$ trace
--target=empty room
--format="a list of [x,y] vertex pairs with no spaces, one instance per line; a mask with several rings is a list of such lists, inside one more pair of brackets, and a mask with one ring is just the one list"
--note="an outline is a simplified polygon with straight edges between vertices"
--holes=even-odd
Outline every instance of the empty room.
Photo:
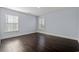
[[79,50],[79,7],[0,7],[0,52],[78,52]]

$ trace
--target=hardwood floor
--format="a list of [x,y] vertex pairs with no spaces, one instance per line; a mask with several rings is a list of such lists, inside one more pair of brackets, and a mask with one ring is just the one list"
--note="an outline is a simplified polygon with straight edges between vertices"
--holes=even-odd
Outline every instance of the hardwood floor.
[[74,40],[63,38],[58,37],[54,36],[47,35],[39,33],[32,33],[34,34],[25,35],[12,38],[5,39],[1,40],[1,52],[73,52],[78,51],[78,46],[79,48],[78,44],[79,45],[77,41],[75,40]]

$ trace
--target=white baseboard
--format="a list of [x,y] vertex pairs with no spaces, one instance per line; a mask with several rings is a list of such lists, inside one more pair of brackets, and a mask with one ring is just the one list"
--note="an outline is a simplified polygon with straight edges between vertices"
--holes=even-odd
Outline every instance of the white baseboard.
[[[45,34],[49,35],[56,36],[69,39],[78,40],[79,43],[79,38],[78,38],[67,36],[56,34],[51,33],[42,31],[36,31],[36,32]],[[31,34],[32,33],[36,33],[34,32],[29,32],[31,33],[21,34],[24,35]],[[17,36],[13,36],[13,37],[20,36],[22,35],[15,35]],[[7,39],[5,38],[0,38],[2,40],[3,39]],[[9,38],[11,37],[6,37]]]
[[56,34],[51,33],[42,31],[38,31],[36,32],[41,33],[49,35],[56,36],[69,39],[78,40],[79,42],[79,38],[78,38],[67,36]]
[[11,36],[5,37],[1,37],[0,40],[7,39],[8,38],[20,36],[25,35],[31,34],[36,32],[30,32],[25,34],[20,34]]

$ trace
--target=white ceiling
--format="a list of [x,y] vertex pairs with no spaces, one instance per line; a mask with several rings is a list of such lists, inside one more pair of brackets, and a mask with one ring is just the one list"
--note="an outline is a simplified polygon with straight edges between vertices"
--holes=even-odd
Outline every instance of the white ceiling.
[[62,7],[6,7],[10,9],[11,9],[22,12],[31,14],[36,16],[40,16],[51,12],[64,8]]

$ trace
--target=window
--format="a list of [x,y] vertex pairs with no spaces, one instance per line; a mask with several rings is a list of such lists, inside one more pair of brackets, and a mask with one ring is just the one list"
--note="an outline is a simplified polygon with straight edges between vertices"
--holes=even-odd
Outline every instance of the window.
[[44,30],[45,28],[45,19],[43,17],[39,17],[39,28],[40,30]]
[[6,25],[5,29],[6,27],[5,31],[8,32],[18,31],[18,16],[8,15],[6,15]]

